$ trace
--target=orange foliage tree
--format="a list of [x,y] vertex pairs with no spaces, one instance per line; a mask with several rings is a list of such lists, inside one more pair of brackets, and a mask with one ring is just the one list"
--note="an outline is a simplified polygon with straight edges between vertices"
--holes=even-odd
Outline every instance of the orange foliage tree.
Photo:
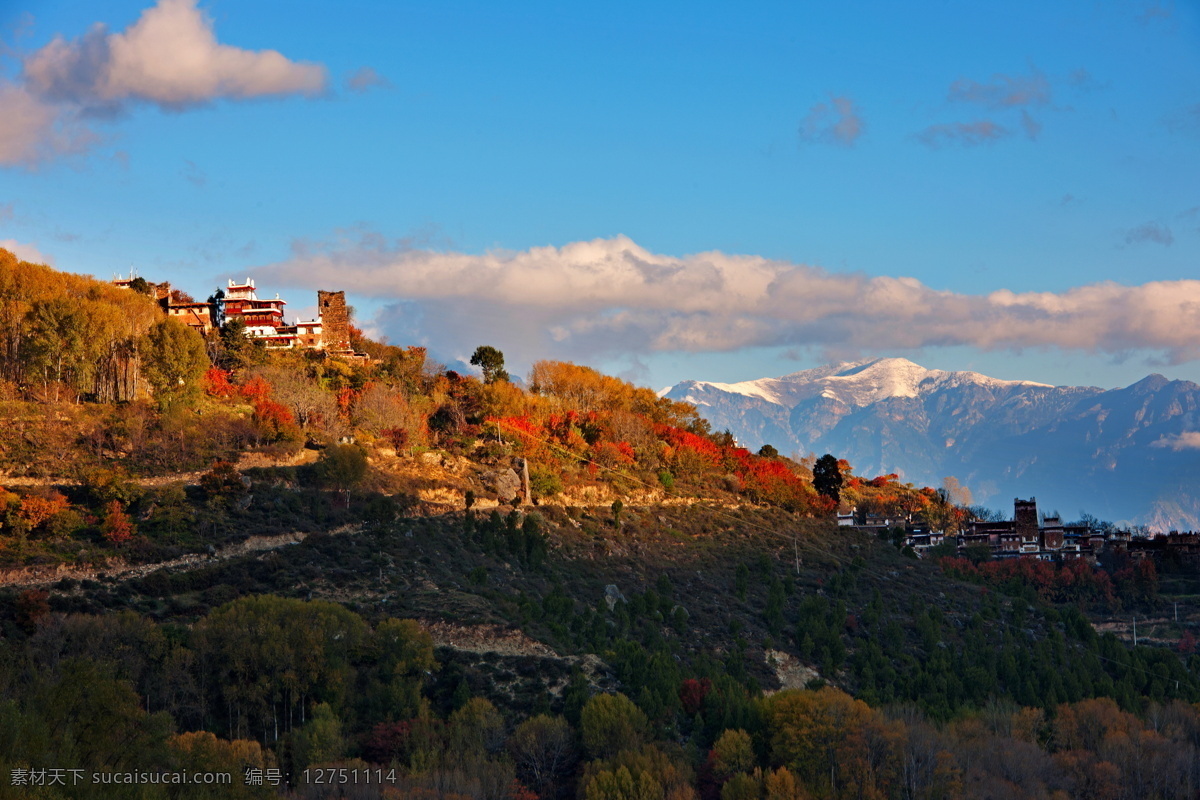
[[35,495],[27,495],[21,499],[19,508],[17,513],[19,518],[26,522],[30,530],[37,528],[56,514],[69,507],[69,503],[65,497],[57,492],[53,492],[49,497],[43,497]]
[[896,756],[903,741],[904,729],[902,723],[889,721],[877,711],[835,688],[825,687],[816,691],[783,691],[769,698],[765,705],[772,761],[787,767],[821,796],[885,797],[887,787],[895,782],[897,766]]

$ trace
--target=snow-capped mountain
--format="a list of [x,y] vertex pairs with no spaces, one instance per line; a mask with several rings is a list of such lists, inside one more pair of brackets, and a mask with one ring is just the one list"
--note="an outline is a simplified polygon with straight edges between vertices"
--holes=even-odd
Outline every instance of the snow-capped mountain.
[[784,453],[831,452],[850,461],[861,476],[895,472],[918,484],[939,485],[943,477],[953,475],[972,489],[978,502],[1009,509],[1013,497],[1037,496],[1041,507],[1073,518],[1081,509],[1112,520],[1141,522],[1162,529],[1200,529],[1200,385],[1153,375],[1126,388],[1111,390],[1000,380],[974,372],[931,370],[902,358],[890,358],[820,367],[780,377],[732,383],[685,381],[665,392],[667,397],[694,403],[716,430],[729,428],[743,445],[755,449],[768,442]]

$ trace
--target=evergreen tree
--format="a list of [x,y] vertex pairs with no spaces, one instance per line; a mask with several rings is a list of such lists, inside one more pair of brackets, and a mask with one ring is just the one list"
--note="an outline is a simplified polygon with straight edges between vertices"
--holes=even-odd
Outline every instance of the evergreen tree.
[[475,351],[470,360],[471,365],[480,367],[483,373],[484,383],[509,382],[509,375],[504,368],[504,354],[499,350],[489,345],[480,345]]
[[843,482],[843,478],[836,458],[830,454],[826,454],[815,462],[813,469],[813,487],[818,493],[831,499],[835,502],[840,502],[840,492]]

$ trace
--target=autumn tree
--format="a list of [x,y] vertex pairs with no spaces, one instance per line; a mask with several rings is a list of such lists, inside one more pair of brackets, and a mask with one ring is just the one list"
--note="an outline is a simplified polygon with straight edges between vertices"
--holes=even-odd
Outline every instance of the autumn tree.
[[210,498],[215,497],[230,497],[245,494],[249,480],[243,481],[243,477],[234,463],[222,461],[213,462],[211,469],[200,477],[200,486]]
[[745,730],[726,730],[713,745],[712,752],[713,771],[718,779],[725,780],[738,773],[750,773],[756,765],[756,759],[751,738]]
[[530,718],[519,724],[508,741],[508,749],[520,777],[543,797],[553,796],[556,789],[569,772],[576,757],[573,732],[565,719],[542,714]]
[[88,394],[103,402],[133,399],[136,394],[139,369],[138,343],[151,325],[161,319],[161,311],[150,297],[83,276],[63,273],[42,265],[21,261],[6,250],[0,249],[0,378],[17,383],[38,384],[43,398],[52,401]]
[[346,432],[339,418],[337,403],[332,393],[323,389],[317,380],[292,364],[280,366],[268,366],[256,368],[252,374],[265,380],[271,387],[271,397],[290,410],[295,420],[303,430],[317,429],[334,438]]
[[581,733],[584,746],[591,755],[599,757],[610,756],[625,748],[636,748],[644,741],[650,726],[646,714],[623,694],[601,694],[593,697],[584,707],[581,714]]
[[355,675],[351,660],[368,639],[367,624],[354,613],[334,603],[265,596],[242,597],[213,611],[196,626],[195,641],[202,668],[211,680],[207,690],[217,696],[217,707],[225,709],[223,720],[233,736],[255,735],[270,741],[306,722],[315,704],[327,701],[334,713],[344,706]]
[[368,468],[366,454],[360,446],[349,444],[336,444],[324,449],[314,467],[316,475],[321,484],[330,488],[341,491],[347,491],[359,483],[366,474]]
[[129,516],[125,511],[119,500],[112,500],[106,505],[104,518],[101,527],[103,533],[106,539],[114,544],[121,544],[131,539],[135,535],[136,530]]
[[816,691],[785,691],[772,696],[765,705],[772,757],[775,762],[787,767],[817,793],[836,796],[845,789],[853,790],[850,796],[873,797],[890,779],[901,734],[897,725],[886,722],[880,714],[863,703],[832,687],[826,687]]
[[[235,775],[244,775],[248,768],[262,769],[274,765],[270,751],[264,751],[258,742],[247,740],[224,740],[207,731],[194,731],[171,736],[167,743],[178,764],[178,768],[190,772],[227,772]],[[199,784],[188,786],[188,796],[197,800],[248,800],[273,797],[274,793],[269,786],[253,786],[235,778],[232,784],[207,786]]]
[[585,800],[641,800],[646,797],[652,800],[695,800],[696,796],[693,786],[695,775],[689,764],[677,754],[673,756],[653,744],[639,747],[629,746],[608,758],[591,762],[585,768],[579,782]]
[[416,716],[421,708],[422,691],[428,676],[437,668],[431,635],[415,621],[389,618],[379,623],[371,639],[371,650],[373,657],[369,678],[370,690],[365,698],[375,716],[391,720]]
[[195,332],[175,319],[165,318],[152,327],[146,338],[146,361],[144,367],[147,378],[158,395],[165,397],[179,396],[194,388],[210,365],[203,339]]
[[60,386],[72,393],[70,399],[75,399],[82,387],[90,382],[90,371],[94,363],[88,333],[88,320],[78,303],[66,297],[56,297],[33,305],[28,314],[27,335],[23,340],[21,354],[29,373],[37,376],[46,392],[46,399],[54,401],[62,399]]
[[293,770],[302,770],[310,766],[332,762],[341,757],[346,749],[346,742],[342,732],[342,723],[330,704],[323,702],[314,707],[311,718],[299,729],[292,736],[294,760]]
[[616,412],[621,411],[642,416],[655,423],[674,426],[702,434],[707,432],[707,422],[700,418],[694,405],[657,396],[656,392],[644,387],[639,387],[614,377],[605,375],[591,368],[567,362],[543,360],[535,363],[529,374],[530,392],[555,399],[562,408],[578,412],[601,411]]
[[642,772],[635,778],[628,768],[622,765],[613,771],[606,770],[598,773],[586,784],[584,794],[585,800],[657,800],[663,797],[663,787],[647,772]]
[[475,697],[468,700],[463,706],[452,713],[447,721],[447,759],[450,767],[456,766],[469,771],[502,749],[505,741],[505,726],[503,718],[491,702],[484,698]]

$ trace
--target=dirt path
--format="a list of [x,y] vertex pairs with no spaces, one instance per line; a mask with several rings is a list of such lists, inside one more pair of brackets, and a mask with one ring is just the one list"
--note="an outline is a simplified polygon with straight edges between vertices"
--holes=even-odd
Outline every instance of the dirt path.
[[[191,554],[166,561],[149,564],[131,565],[120,559],[111,559],[105,566],[82,568],[77,568],[60,565],[53,567],[32,567],[0,572],[0,587],[24,587],[33,588],[51,585],[65,578],[77,580],[96,580],[101,576],[123,580],[135,579],[165,569],[190,570],[252,553],[266,551],[300,543],[308,534],[301,532],[272,536],[251,536],[244,541],[218,550],[213,554]],[[328,531],[330,535],[354,534],[361,531],[361,526],[348,525]]]
[[[296,466],[315,462],[318,456],[318,450],[301,449],[293,456],[281,459],[268,457],[260,453],[241,453],[236,466],[240,470],[256,467]],[[132,483],[144,487],[156,487],[178,482],[188,485],[198,485],[201,477],[209,470],[181,472],[158,476],[132,479]],[[74,478],[56,477],[42,477],[6,476],[0,475],[0,486],[77,486],[81,483]]]

